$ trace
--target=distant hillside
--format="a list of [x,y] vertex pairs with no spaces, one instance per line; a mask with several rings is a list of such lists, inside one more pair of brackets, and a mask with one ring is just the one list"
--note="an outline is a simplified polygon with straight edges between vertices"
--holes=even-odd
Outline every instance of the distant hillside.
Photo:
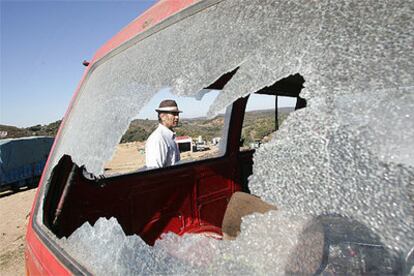
[[[259,141],[266,142],[270,140],[272,134],[276,129],[274,115],[275,117],[274,110],[260,110],[254,111],[246,112],[243,124],[242,131],[241,139],[243,140],[243,145],[247,146],[250,142]],[[279,127],[287,117],[289,113],[293,111],[293,108],[278,108],[278,123]]]
[[[242,135],[245,144],[258,140],[262,140],[275,131],[274,114],[274,110],[260,110],[256,111],[246,112],[243,126]],[[224,115],[220,115],[212,119],[206,119],[205,117],[186,119],[181,119],[179,126],[175,129],[177,136],[189,136],[195,139],[199,136],[202,136],[204,140],[210,140],[215,137],[220,137],[224,122]],[[145,141],[157,126],[159,121],[153,120],[146,120],[139,119],[132,121],[129,128],[122,138],[121,143],[136,141]],[[287,116],[293,109],[291,108],[279,108],[279,127]]]
[[[275,131],[274,116],[274,110],[259,110],[246,112],[243,126],[242,135],[245,144],[258,140],[268,139],[270,134]],[[224,115],[220,115],[212,119],[206,119],[205,117],[186,119],[180,119],[180,125],[175,130],[178,136],[186,135],[195,139],[200,135],[206,140],[210,140],[215,137],[220,137],[224,122]],[[26,128],[19,128],[12,126],[0,125],[0,132],[7,131],[7,136],[2,138],[15,138],[31,136],[55,136],[61,122],[60,120],[47,125],[37,125]],[[137,119],[132,121],[128,129],[121,139],[121,143],[136,141],[145,141],[158,125],[158,120]],[[279,108],[279,126],[292,110],[292,108]]]
[[[205,139],[210,140],[214,137],[221,136],[221,130],[224,123],[224,116],[220,116],[213,119],[208,120],[204,118],[181,119],[179,125],[175,130],[177,136],[184,136],[184,135],[196,138],[201,135]],[[122,136],[121,143],[136,141],[145,141],[158,125],[158,120],[147,120],[137,119],[132,121],[127,132]]]
[[54,122],[47,125],[37,125],[25,128],[19,128],[14,126],[0,125],[0,132],[8,133],[5,137],[1,137],[1,139],[12,138],[16,138],[32,136],[55,136],[58,130],[61,120]]

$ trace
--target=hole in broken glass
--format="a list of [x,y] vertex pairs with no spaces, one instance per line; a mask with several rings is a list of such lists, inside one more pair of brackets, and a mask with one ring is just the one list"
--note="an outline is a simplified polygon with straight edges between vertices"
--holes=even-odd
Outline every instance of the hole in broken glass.
[[248,178],[252,175],[253,169],[253,155],[255,151],[264,144],[272,140],[281,125],[287,118],[292,111],[306,107],[306,101],[300,97],[300,93],[303,87],[305,80],[300,74],[295,74],[280,80],[269,86],[263,88],[256,92],[249,95],[247,101],[243,122],[239,146],[240,154],[240,170],[242,191],[250,193],[250,189],[248,186]]
[[279,128],[286,119],[290,113],[294,111],[297,103],[297,98],[291,97],[271,95],[266,95],[254,93],[249,95],[243,122],[240,146],[240,150],[257,149],[261,145],[270,141]]
[[[206,115],[209,108],[218,94],[219,90],[205,89],[201,90],[195,97],[184,97],[173,95],[167,87],[155,95],[144,107],[130,124],[129,127],[122,137],[111,160],[105,166],[105,176],[118,175],[127,173],[140,172],[151,169],[169,166],[169,165],[154,167],[148,159],[150,155],[159,154],[165,154],[165,152],[155,151],[148,144],[148,139],[153,132],[154,135],[162,129],[162,133],[169,133],[174,136],[174,141],[177,146],[179,159],[171,165],[175,165],[207,159],[222,156],[226,135],[224,127],[226,118],[225,113],[221,113],[213,118],[207,118]],[[163,113],[158,113],[156,110],[162,101],[170,98],[176,102],[181,113],[177,114],[179,118],[173,118],[174,114],[166,114],[174,120],[178,120],[178,124],[171,127],[170,132],[164,128],[165,124],[162,120]],[[168,145],[169,148],[174,146]]]
[[299,74],[295,74],[282,79],[269,86],[263,88],[256,92],[249,95],[243,125],[241,143],[242,150],[258,148],[262,144],[270,141],[274,133],[278,130],[280,126],[292,111],[306,107],[306,100],[299,96],[305,81],[303,77]]

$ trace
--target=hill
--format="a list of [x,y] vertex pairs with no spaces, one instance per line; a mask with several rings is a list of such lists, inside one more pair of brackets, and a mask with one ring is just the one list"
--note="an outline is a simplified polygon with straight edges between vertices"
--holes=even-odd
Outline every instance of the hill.
[[[274,110],[258,110],[254,111],[246,112],[242,132],[242,138],[245,144],[259,140],[268,139],[270,134],[275,131],[274,114]],[[189,136],[195,139],[199,136],[201,136],[206,140],[210,140],[215,137],[220,137],[224,122],[224,115],[220,115],[210,120],[204,117],[187,119],[181,119],[178,127],[175,129],[177,136]],[[158,123],[156,120],[147,120],[137,119],[132,121],[129,128],[122,138],[121,143],[136,141],[145,141],[155,128],[157,127]],[[292,108],[279,108],[279,126],[284,121],[292,110]]]
[[52,136],[52,137],[56,136],[61,120],[54,122],[47,125],[37,125],[25,128],[20,128],[13,126],[4,125],[0,125],[0,132],[7,133],[6,137],[1,137],[1,139],[10,138],[16,138],[32,136]]
[[[267,142],[271,137],[271,133],[275,132],[276,128],[274,116],[274,110],[258,110],[254,111],[246,112],[243,124],[242,135],[243,145],[249,145],[249,143],[256,141]],[[280,126],[287,117],[293,110],[292,108],[278,108],[278,125]]]

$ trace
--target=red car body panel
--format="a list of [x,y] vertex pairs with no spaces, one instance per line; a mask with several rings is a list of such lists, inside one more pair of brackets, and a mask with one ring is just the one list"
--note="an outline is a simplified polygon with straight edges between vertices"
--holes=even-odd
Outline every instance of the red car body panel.
[[63,264],[57,259],[55,255],[50,252],[47,247],[38,237],[29,223],[26,238],[25,258],[26,264],[26,275],[69,275],[71,274]]

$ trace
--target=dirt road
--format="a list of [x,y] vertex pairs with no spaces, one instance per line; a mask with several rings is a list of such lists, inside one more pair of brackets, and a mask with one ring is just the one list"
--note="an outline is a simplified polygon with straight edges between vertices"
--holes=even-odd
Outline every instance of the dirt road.
[[36,191],[36,189],[31,189],[12,194],[7,192],[1,193],[0,196],[0,259],[0,275],[25,275],[24,254],[24,249],[26,229],[30,211]]

